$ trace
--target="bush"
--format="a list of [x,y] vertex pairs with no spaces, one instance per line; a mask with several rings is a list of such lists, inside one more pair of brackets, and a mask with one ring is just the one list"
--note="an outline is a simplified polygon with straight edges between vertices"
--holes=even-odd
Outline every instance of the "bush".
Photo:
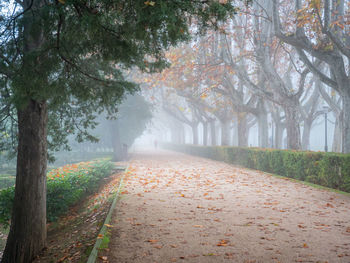
[[[50,171],[47,175],[47,217],[48,221],[54,221],[61,215],[68,211],[69,207],[75,204],[85,195],[95,192],[98,188],[102,179],[110,176],[113,167],[113,163],[105,159],[88,162],[84,162],[76,164],[68,165]],[[14,187],[10,187],[0,191],[0,223],[1,223],[7,226],[10,220],[12,207],[14,196]]]
[[299,151],[255,148],[230,147],[222,146],[206,146],[184,145],[163,144],[163,146],[168,149],[208,158],[238,165],[296,179],[301,180],[344,191],[350,192],[350,154]]

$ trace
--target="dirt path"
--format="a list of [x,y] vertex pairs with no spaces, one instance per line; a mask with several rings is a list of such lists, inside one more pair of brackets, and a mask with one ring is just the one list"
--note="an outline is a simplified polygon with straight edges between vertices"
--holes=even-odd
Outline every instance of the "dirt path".
[[350,197],[323,190],[317,189],[284,179],[280,179],[264,173],[240,168],[220,162],[165,151],[154,153],[146,153],[135,155],[128,174],[123,196],[114,215],[112,237],[107,256],[109,262],[159,262],[275,262],[350,262]]

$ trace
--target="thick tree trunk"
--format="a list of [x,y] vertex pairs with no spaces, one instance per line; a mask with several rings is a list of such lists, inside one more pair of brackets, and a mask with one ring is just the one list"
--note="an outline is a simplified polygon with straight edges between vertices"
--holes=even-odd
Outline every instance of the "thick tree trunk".
[[203,122],[203,145],[206,146],[207,146],[208,142],[208,124],[207,122]]
[[238,146],[241,147],[247,147],[248,145],[248,137],[247,120],[246,115],[242,115],[237,118],[238,122],[237,121],[238,129]]
[[192,131],[192,142],[194,145],[198,145],[198,122],[197,124],[193,124],[191,127]]
[[18,137],[18,143],[17,166],[15,195],[10,231],[1,263],[29,263],[46,245],[46,179],[47,157],[47,103],[30,100],[26,107],[18,110],[18,128],[19,132]]
[[210,124],[210,134],[211,142],[211,146],[215,146],[216,144],[216,134],[215,121],[211,121]]
[[302,150],[310,150],[310,136],[312,121],[307,119],[304,121],[304,125],[302,137]]
[[286,119],[287,137],[287,149],[299,150],[301,149],[300,130],[299,124],[297,107],[295,106],[286,106],[284,110],[285,110]]
[[226,120],[222,121],[220,121],[221,127],[221,144],[222,146],[226,146],[229,145],[229,138],[230,128],[229,126],[230,122]]

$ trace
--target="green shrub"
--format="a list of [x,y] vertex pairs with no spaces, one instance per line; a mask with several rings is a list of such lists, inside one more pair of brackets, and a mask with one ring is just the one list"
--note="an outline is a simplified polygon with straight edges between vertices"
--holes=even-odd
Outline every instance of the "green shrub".
[[[47,176],[47,217],[48,221],[54,221],[61,215],[68,211],[69,207],[75,204],[86,195],[96,192],[102,179],[110,176],[113,167],[113,163],[106,159],[97,160],[95,161],[68,165],[50,171]],[[0,223],[7,225],[10,220],[12,207],[14,196],[14,187],[10,187],[0,191]]]
[[266,149],[254,148],[211,146],[177,145],[168,144],[162,145],[168,149],[226,162],[243,166],[248,168],[255,169],[295,179],[302,180],[343,191],[350,192],[350,154],[299,151],[289,150]]

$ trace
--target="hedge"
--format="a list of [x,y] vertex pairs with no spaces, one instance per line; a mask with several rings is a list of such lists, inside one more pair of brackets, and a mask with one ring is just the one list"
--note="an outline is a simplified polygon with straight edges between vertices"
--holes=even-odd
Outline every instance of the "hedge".
[[[78,202],[84,196],[96,192],[100,184],[102,179],[111,175],[111,171],[114,166],[112,162],[105,159],[88,162],[84,162],[76,164],[68,165],[50,171],[47,175],[47,217],[48,221],[54,221],[61,215],[67,212],[70,207]],[[0,191],[0,223],[6,226],[9,225],[14,197],[14,187],[10,187]]]
[[204,146],[163,144],[163,147],[168,149],[225,162],[283,176],[309,182],[331,188],[343,191],[350,192],[350,154],[333,153],[302,151],[253,148],[221,146]]

